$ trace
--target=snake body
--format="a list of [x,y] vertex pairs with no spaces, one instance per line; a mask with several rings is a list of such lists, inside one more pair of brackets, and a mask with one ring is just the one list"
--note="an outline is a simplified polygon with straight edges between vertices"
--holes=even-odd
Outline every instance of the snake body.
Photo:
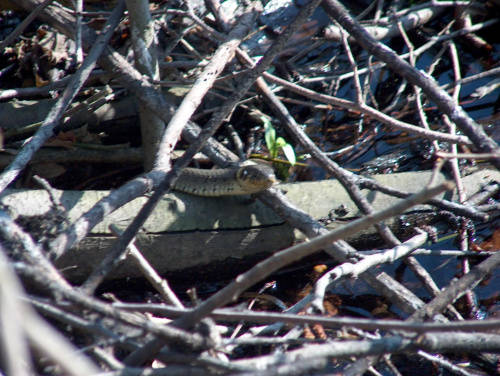
[[179,176],[177,180],[172,187],[173,189],[194,195],[212,197],[230,195],[245,195],[259,192],[265,190],[274,184],[276,179],[272,168],[265,165],[254,163],[226,169],[207,170],[191,168],[185,168]]

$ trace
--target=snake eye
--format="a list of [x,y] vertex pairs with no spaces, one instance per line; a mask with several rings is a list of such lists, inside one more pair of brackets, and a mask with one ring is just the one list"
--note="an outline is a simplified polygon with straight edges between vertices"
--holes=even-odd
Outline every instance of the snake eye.
[[252,181],[255,177],[255,172],[250,168],[249,167],[251,166],[244,166],[238,170],[237,175],[240,180],[243,181],[247,182],[247,184],[252,184]]

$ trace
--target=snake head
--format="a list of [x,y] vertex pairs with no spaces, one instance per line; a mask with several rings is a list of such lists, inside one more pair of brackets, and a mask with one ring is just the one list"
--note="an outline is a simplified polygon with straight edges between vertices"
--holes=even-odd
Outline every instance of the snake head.
[[262,191],[267,189],[273,185],[276,181],[274,170],[269,166],[261,164],[250,164],[248,165],[244,165],[239,168],[236,173],[236,179],[239,185],[249,193],[254,193]]

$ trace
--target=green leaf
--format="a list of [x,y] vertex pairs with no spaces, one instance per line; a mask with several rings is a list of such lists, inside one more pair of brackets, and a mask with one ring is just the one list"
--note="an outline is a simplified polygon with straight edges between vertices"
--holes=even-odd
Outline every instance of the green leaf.
[[261,116],[260,118],[262,122],[264,125],[264,127],[266,131],[270,128],[273,128],[272,125],[271,121],[266,117],[265,116]]
[[285,145],[281,146],[284,153],[286,157],[292,166],[295,165],[296,161],[296,158],[295,153],[292,146],[290,144],[286,143]]
[[287,144],[285,140],[283,139],[285,138],[279,137],[277,138],[275,143],[277,148],[283,147],[283,146]]
[[265,133],[265,139],[268,150],[272,159],[277,158],[280,147],[284,151],[285,156],[291,165],[295,165],[296,161],[296,157],[292,146],[286,142],[284,138],[280,137],[276,138],[276,131],[272,125],[271,121],[267,118],[261,115],[261,119],[264,125]]
[[275,158],[277,156],[278,150],[276,143],[276,132],[271,123],[268,119],[262,116],[261,118],[263,122],[265,130],[265,139],[267,147],[271,156],[271,158]]

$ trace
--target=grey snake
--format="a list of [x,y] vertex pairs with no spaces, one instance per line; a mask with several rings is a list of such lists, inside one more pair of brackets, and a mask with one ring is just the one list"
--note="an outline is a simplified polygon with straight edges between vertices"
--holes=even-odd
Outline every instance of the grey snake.
[[230,168],[209,170],[191,168],[185,168],[181,173],[172,188],[176,190],[194,195],[213,197],[231,195],[246,195],[259,192],[265,190],[273,185],[276,180],[273,169],[267,165],[252,163]]

